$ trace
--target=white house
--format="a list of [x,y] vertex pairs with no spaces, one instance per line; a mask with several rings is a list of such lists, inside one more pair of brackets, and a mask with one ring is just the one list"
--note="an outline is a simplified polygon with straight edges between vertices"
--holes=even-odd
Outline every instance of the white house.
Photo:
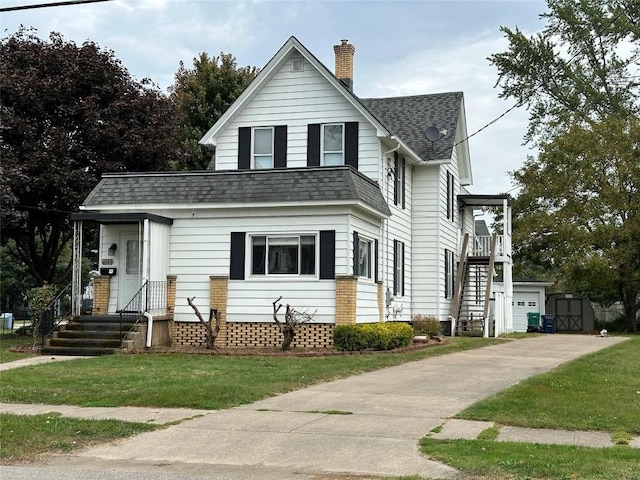
[[[473,184],[462,92],[387,98],[361,99],[354,94],[353,71],[354,47],[345,40],[334,47],[336,58],[335,76],[294,37],[289,38],[256,78],[200,141],[215,148],[215,158],[207,171],[105,174],[73,219],[75,223],[75,299],[81,291],[79,269],[83,222],[100,223],[99,257],[101,276],[95,279],[94,315],[114,314],[121,310],[145,313],[146,321],[167,319],[173,344],[204,343],[204,331],[185,299],[193,297],[200,311],[219,310],[223,326],[216,343],[222,346],[272,346],[280,342],[272,316],[272,302],[279,297],[298,309],[316,312],[315,321],[298,335],[293,346],[330,347],[334,325],[340,324],[411,320],[414,315],[434,316],[456,334],[480,329],[486,335],[511,331],[511,212],[508,198],[498,195],[470,195],[466,188]],[[498,236],[474,235],[474,211],[489,207],[500,207],[505,219],[504,233]],[[495,271],[500,269],[502,282],[494,281]]]

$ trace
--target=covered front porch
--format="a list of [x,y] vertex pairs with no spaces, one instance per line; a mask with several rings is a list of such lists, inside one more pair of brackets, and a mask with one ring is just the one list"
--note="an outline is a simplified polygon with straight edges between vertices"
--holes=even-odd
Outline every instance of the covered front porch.
[[[137,349],[165,343],[171,338],[169,322],[173,318],[176,278],[168,274],[169,238],[172,219],[148,213],[104,213],[83,212],[70,215],[74,226],[73,248],[72,315],[91,324],[112,322],[127,326],[127,330],[138,330],[143,335],[125,335],[130,332],[120,332],[124,347],[126,338],[134,338]],[[88,247],[85,243],[85,226],[90,223],[98,225],[97,246],[91,245],[91,249],[97,252],[97,268],[90,273],[90,281],[86,281],[86,262],[83,253]]]

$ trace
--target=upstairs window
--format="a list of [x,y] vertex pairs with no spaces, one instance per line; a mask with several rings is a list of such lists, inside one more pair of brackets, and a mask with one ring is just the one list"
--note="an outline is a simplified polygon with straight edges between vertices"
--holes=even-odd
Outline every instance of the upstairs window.
[[327,166],[336,166],[344,164],[344,124],[324,124],[322,127],[322,143],[321,147],[322,157],[322,165]]
[[273,168],[274,150],[274,142],[273,127],[261,127],[253,129],[253,152],[252,156],[253,162],[253,168],[258,169],[262,169]]
[[279,125],[281,126],[257,127],[239,127],[238,132],[238,169],[243,170],[256,169],[287,168],[287,125]]
[[301,235],[299,236],[252,236],[252,260],[251,271],[252,275],[316,275],[316,235]]
[[454,221],[455,203],[454,175],[451,172],[447,171],[447,180],[446,195],[447,207],[446,205],[447,219]]

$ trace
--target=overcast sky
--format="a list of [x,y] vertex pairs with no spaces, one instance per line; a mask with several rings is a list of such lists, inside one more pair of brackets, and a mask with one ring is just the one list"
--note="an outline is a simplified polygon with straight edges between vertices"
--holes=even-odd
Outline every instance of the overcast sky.
[[[499,29],[501,25],[519,28],[527,34],[535,33],[544,26],[538,15],[546,10],[546,2],[537,0],[381,1],[225,1],[190,0],[115,0],[103,3],[15,11],[0,14],[3,36],[14,33],[20,25],[37,28],[41,37],[46,37],[50,31],[56,31],[79,44],[89,39],[113,51],[136,79],[148,77],[166,91],[181,60],[190,67],[193,58],[201,52],[217,55],[221,52],[234,54],[239,65],[263,67],[289,37],[294,34],[331,71],[334,66],[333,45],[346,38],[356,47],[354,62],[354,92],[360,97],[383,97],[457,91],[464,91],[468,132],[473,133],[507,110],[515,102],[498,99],[499,89],[493,87],[498,75],[486,58],[491,54],[506,50],[507,44]],[[524,109],[516,109],[469,140],[474,179],[473,193],[500,193],[513,189],[507,172],[519,168],[530,150],[521,144],[529,116]],[[41,3],[47,0],[0,0],[1,7]]]

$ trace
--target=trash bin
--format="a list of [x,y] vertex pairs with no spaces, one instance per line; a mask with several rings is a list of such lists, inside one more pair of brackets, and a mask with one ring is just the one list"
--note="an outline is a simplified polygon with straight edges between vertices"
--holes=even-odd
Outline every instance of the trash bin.
[[0,316],[0,324],[3,329],[7,329],[12,330],[13,328],[13,313],[5,313],[1,315]]
[[554,334],[556,331],[556,319],[554,315],[543,315],[542,318],[542,329],[543,333],[547,333]]
[[527,313],[527,317],[528,323],[526,324],[530,327],[533,326],[537,326],[536,327],[540,325],[540,313],[538,312],[529,312]]

